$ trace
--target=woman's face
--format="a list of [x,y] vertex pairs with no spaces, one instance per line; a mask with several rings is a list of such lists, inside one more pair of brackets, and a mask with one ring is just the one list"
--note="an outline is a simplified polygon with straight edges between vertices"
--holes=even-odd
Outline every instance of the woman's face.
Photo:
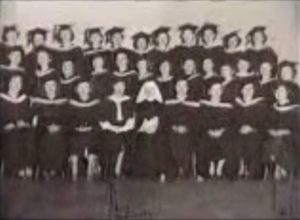
[[192,43],[194,41],[195,37],[194,32],[188,29],[184,31],[183,30],[182,36],[183,42],[186,43]]
[[176,89],[175,87],[177,95],[186,95],[188,91],[188,85],[186,81],[182,80],[178,81],[176,84]]
[[230,79],[232,78],[233,74],[232,68],[228,65],[223,65],[221,68],[221,75],[225,80]]
[[285,100],[288,99],[288,94],[287,90],[285,86],[279,86],[275,91],[275,97],[277,101]]
[[125,88],[125,83],[120,81],[120,82],[115,83],[113,86],[114,94],[122,96],[123,95],[124,95],[126,87]]
[[241,91],[242,95],[244,99],[252,99],[254,96],[254,91],[255,93],[254,86],[253,84],[247,84],[244,86],[243,87]]
[[248,72],[248,71],[250,67],[250,63],[246,60],[240,59],[238,62],[238,63],[237,67],[238,65],[238,70],[241,72]]
[[280,75],[281,79],[285,81],[293,81],[294,77],[293,69],[292,68],[288,66],[284,66],[281,70]]
[[84,82],[80,83],[77,87],[77,93],[79,97],[82,101],[85,101],[89,99],[90,93],[90,84],[87,82]]
[[40,66],[44,66],[49,64],[50,63],[50,59],[49,54],[45,51],[40,51],[37,55],[37,62]]
[[216,36],[214,32],[212,30],[208,29],[204,31],[203,36],[205,43],[206,44],[210,44],[214,43]]
[[90,42],[93,44],[98,45],[96,44],[101,44],[103,39],[102,40],[102,36],[98,33],[92,33],[90,36]]
[[160,70],[162,77],[166,77],[170,76],[170,62],[168,61],[163,61],[165,62],[161,63],[160,68]]
[[62,30],[60,33],[60,37],[61,37],[63,43],[68,43],[72,41],[72,35],[71,30],[67,29],[66,30]]
[[21,91],[23,83],[22,85],[22,78],[19,76],[15,76],[13,77],[12,77],[9,83],[9,90],[12,91],[13,91],[18,94]]
[[228,42],[228,45],[229,49],[234,49],[238,47],[238,40],[237,36],[234,36],[230,38]]
[[203,66],[203,70],[206,72],[208,72],[212,71],[214,67],[214,63],[213,63],[212,59],[208,58],[204,60],[202,66]]
[[74,75],[74,67],[73,62],[69,60],[70,61],[64,61],[62,65],[62,71],[66,79],[67,78],[68,78]]
[[115,33],[114,35],[113,33],[112,39],[112,43],[115,48],[118,48],[122,46],[123,42],[123,35],[120,33]]
[[9,55],[9,57],[10,63],[14,64],[18,66],[19,66],[22,61],[22,56],[20,51],[12,51]]
[[216,83],[212,85],[209,91],[209,94],[211,98],[220,98],[222,94],[222,85],[220,83]]
[[57,85],[56,81],[52,80],[48,80],[50,81],[45,82],[44,87],[47,98],[55,98],[56,96],[57,89]]
[[143,72],[141,73],[147,72],[148,68],[148,65],[146,60],[144,59],[140,60],[139,60],[137,64],[138,73],[139,72]]
[[43,35],[39,33],[38,33],[34,35],[33,38],[33,43],[34,47],[37,47],[45,44],[45,39]]
[[138,50],[144,51],[147,50],[148,46],[147,42],[145,38],[140,38],[138,39],[137,40],[136,45]]
[[11,44],[14,45],[17,43],[18,37],[18,33],[16,31],[12,30],[6,33],[6,41]]
[[168,34],[164,33],[160,33],[157,37],[157,41],[159,46],[167,46],[169,43],[169,39]]
[[116,58],[116,63],[118,67],[127,67],[128,65],[128,58],[126,54],[124,53],[119,53]]
[[189,59],[185,61],[183,67],[185,74],[190,75],[194,73],[195,69],[195,62],[191,59]]
[[265,62],[261,64],[260,67],[260,73],[263,78],[270,79],[272,75],[272,68],[270,63],[266,62]]
[[103,69],[104,65],[104,61],[102,57],[95,57],[93,60],[93,66],[94,70],[98,70]]
[[264,42],[264,37],[263,33],[259,32],[256,32],[253,36],[253,40],[254,44],[263,44]]

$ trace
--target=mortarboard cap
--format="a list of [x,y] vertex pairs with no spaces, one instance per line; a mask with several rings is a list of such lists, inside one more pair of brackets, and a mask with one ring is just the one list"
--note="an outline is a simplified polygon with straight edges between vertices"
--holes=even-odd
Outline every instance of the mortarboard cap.
[[198,26],[190,23],[185,23],[187,24],[180,25],[178,29],[180,32],[184,32],[186,30],[191,30],[192,32],[196,32],[196,31],[198,28]]
[[218,25],[213,23],[205,23],[201,28],[198,33],[198,35],[203,36],[205,31],[208,30],[212,30],[216,35],[218,32]]
[[47,33],[48,31],[46,29],[38,27],[39,28],[36,28],[32,29],[27,32],[27,40],[28,44],[32,43],[33,41],[33,39],[36,34],[40,34],[41,35],[46,39]]
[[85,29],[84,34],[84,42],[87,43],[88,43],[91,35],[95,33],[99,34],[99,35],[103,36],[102,32],[101,31],[101,27],[92,27],[94,28],[89,28]]

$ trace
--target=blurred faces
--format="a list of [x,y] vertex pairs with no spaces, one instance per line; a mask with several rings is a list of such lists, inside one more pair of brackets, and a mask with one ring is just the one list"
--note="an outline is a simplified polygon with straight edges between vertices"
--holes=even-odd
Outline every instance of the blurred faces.
[[17,43],[18,38],[18,34],[17,31],[13,30],[11,30],[7,32],[5,36],[6,42],[7,44],[12,45],[16,45]]
[[228,41],[228,48],[231,49],[236,49],[239,45],[239,41],[237,36],[233,36],[235,37],[231,37]]
[[22,60],[22,55],[20,51],[16,50],[11,52],[10,52],[8,56],[9,60],[11,65],[15,66],[19,66],[21,64]]
[[242,96],[244,100],[252,100],[254,96],[255,88],[254,90],[254,85],[252,84],[247,84],[245,85],[244,85],[241,91]]
[[166,78],[170,76],[170,69],[171,71],[170,63],[169,61],[165,61],[161,63],[159,68],[160,70],[161,76],[164,78]]
[[50,58],[48,53],[45,51],[39,51],[37,55],[37,62],[41,67],[48,66],[50,62]]
[[226,81],[231,80],[233,76],[233,71],[230,65],[223,65],[221,68],[221,75],[224,79]]
[[93,59],[93,63],[92,64],[95,71],[99,70],[103,70],[104,66],[104,61],[103,57],[99,56],[98,56]]
[[208,45],[213,44],[215,40],[216,36],[214,32],[212,30],[208,29],[204,31],[203,35],[204,43]]
[[102,36],[98,33],[95,33],[95,32],[91,34],[89,39],[92,45],[97,45],[95,46],[100,45],[101,45],[103,40]]
[[35,34],[34,35],[32,41],[34,47],[38,47],[39,46],[44,45],[46,40],[43,34],[37,33]]
[[260,45],[264,44],[265,38],[263,33],[261,32],[257,32],[253,35],[253,39],[254,45]]
[[146,51],[148,47],[148,44],[146,39],[144,38],[141,38],[137,39],[136,45],[137,49],[137,50],[142,51]]
[[124,82],[120,81],[118,82],[116,82],[113,86],[113,90],[115,95],[122,96],[126,93],[125,92],[126,87]]
[[195,36],[194,32],[188,29],[186,30],[184,30],[181,36],[182,36],[182,39],[183,43],[188,44],[193,44],[195,40]]
[[207,72],[212,72],[214,67],[214,64],[212,59],[208,58],[206,58],[203,62],[202,66],[204,71]]
[[137,64],[137,68],[139,73],[144,73],[148,72],[148,64],[146,59],[142,59],[138,61]]
[[182,97],[186,96],[188,91],[188,85],[186,81],[184,80],[181,80],[177,81],[175,88],[177,96]]
[[64,29],[66,30],[61,30],[60,34],[60,38],[61,38],[63,44],[72,42],[73,38],[72,40],[72,31],[68,29]]
[[260,67],[260,73],[263,79],[268,80],[266,79],[271,79],[272,75],[272,67],[270,63],[266,62],[265,62],[261,64]]
[[80,100],[84,101],[88,101],[90,97],[90,84],[87,82],[80,82],[82,83],[78,84],[77,89],[76,91],[80,99]]
[[121,69],[127,69],[128,65],[128,58],[126,54],[124,53],[119,53],[116,58],[116,63],[120,70]]
[[275,97],[278,102],[281,103],[286,102],[284,101],[288,100],[288,92],[286,87],[282,85],[281,86],[277,86],[279,87],[275,90]]
[[238,61],[238,65],[237,65],[239,72],[248,72],[250,67],[250,65],[249,61],[241,59]]
[[121,33],[115,33],[114,35],[113,33],[112,40],[112,44],[114,48],[120,48],[122,46],[123,42],[123,34]]
[[280,78],[285,81],[293,81],[294,79],[294,74],[293,69],[289,66],[284,66],[281,70],[280,74]]
[[208,92],[211,98],[212,99],[216,99],[220,100],[222,93],[222,85],[220,83],[216,83],[214,84],[213,84],[210,88]]
[[157,37],[158,46],[161,47],[167,47],[169,43],[169,37],[167,33],[160,33]]
[[10,79],[8,87],[8,91],[15,95],[18,95],[20,92],[22,88],[23,82],[21,76],[17,76],[19,75],[15,76],[14,76]]
[[62,65],[62,71],[65,78],[69,78],[74,75],[74,65],[72,61],[68,60],[69,61],[64,61]]
[[46,82],[45,81],[44,87],[46,95],[46,97],[50,99],[54,99],[56,97],[57,89],[57,82],[54,80],[50,80]]

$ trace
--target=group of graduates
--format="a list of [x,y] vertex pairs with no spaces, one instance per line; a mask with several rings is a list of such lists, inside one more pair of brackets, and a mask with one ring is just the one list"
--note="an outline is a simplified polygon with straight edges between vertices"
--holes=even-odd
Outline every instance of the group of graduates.
[[80,176],[85,176],[90,179],[98,175],[105,179],[123,176],[133,178],[143,178],[162,181],[193,177],[200,182],[210,178],[226,178],[232,180],[240,178],[253,179],[274,178],[279,179],[297,176],[299,165],[299,87],[295,80],[297,74],[295,62],[286,60],[279,62],[276,53],[268,44],[268,37],[265,32],[266,27],[256,25],[243,40],[237,31],[231,32],[222,37],[222,44],[216,42],[219,34],[217,24],[205,23],[201,28],[188,22],[178,28],[181,44],[170,48],[170,27],[160,27],[151,33],[139,32],[133,36],[133,49],[123,47],[124,29],[120,27],[113,27],[104,34],[101,28],[87,28],[84,34],[85,48],[74,44],[75,34],[71,25],[64,24],[55,26],[53,33],[53,40],[57,46],[47,45],[49,34],[44,28],[36,28],[28,31],[27,37],[30,50],[25,53],[22,45],[18,44],[19,32],[16,26],[4,26],[0,48],[0,115],[1,137],[1,177],[37,178],[70,177],[75,180]]

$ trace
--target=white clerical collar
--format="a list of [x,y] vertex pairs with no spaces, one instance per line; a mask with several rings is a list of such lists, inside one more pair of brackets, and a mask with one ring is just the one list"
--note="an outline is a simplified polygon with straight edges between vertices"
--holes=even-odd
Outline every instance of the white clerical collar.
[[8,95],[4,93],[0,93],[0,97],[5,100],[15,104],[17,104],[22,102],[28,97],[24,94],[20,95],[17,97],[13,97]]
[[110,100],[116,103],[122,103],[122,102],[130,100],[130,97],[126,95],[121,96],[123,97],[118,97],[114,95],[111,95],[107,98]]

